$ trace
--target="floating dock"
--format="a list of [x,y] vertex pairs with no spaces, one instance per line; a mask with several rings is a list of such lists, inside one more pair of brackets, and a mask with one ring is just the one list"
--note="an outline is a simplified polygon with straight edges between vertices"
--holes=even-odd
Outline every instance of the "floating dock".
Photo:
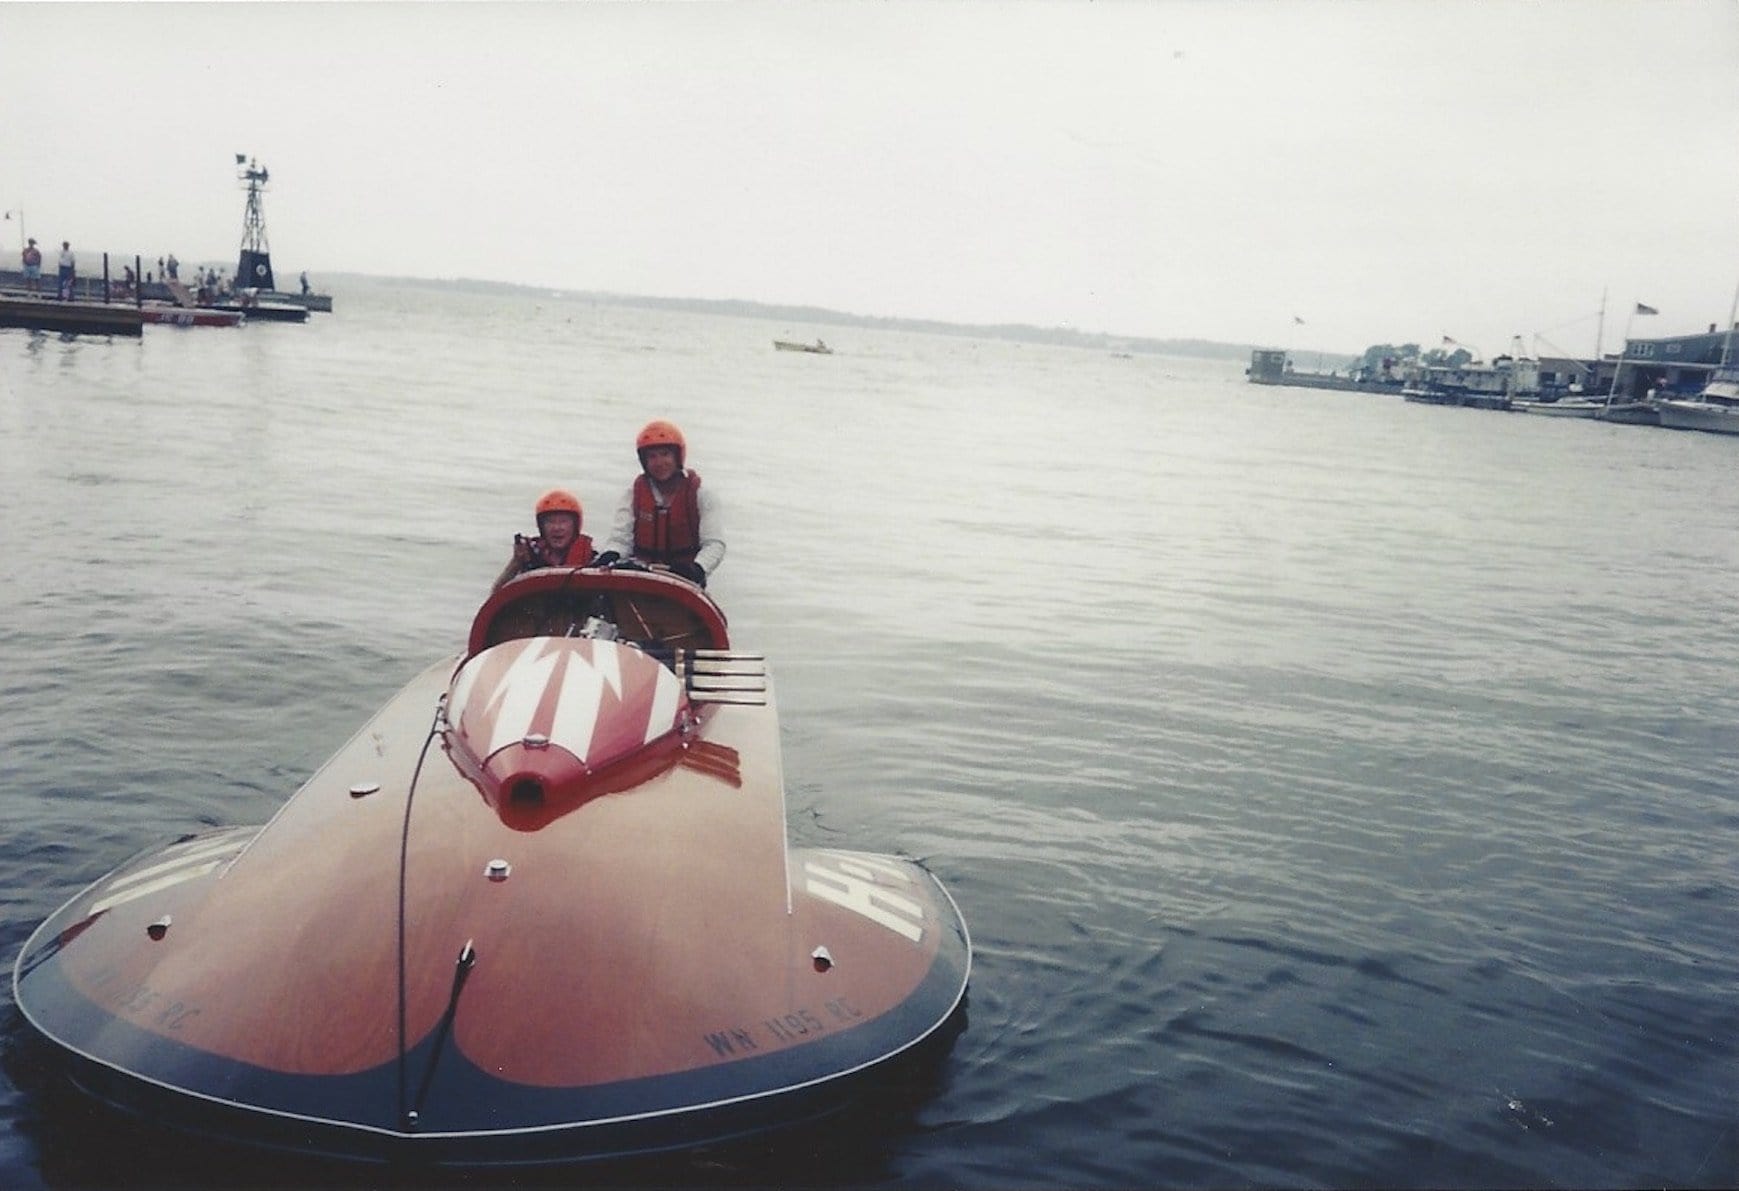
[[1249,374],[1248,379],[1253,384],[1308,388],[1313,389],[1401,395],[1403,386],[1398,378],[1392,381],[1368,381],[1342,375],[1288,370],[1278,375],[1265,375]]
[[0,326],[81,334],[107,334],[140,337],[145,317],[139,306],[131,303],[109,303],[0,295]]

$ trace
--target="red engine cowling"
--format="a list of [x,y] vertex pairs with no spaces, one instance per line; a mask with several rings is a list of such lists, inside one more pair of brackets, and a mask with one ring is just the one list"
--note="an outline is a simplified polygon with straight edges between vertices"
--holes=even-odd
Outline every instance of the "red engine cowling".
[[534,637],[503,642],[470,658],[454,676],[447,695],[448,743],[457,761],[497,804],[534,805],[577,792],[597,773],[652,746],[691,721],[690,705],[681,680],[668,668],[634,647],[607,640]]

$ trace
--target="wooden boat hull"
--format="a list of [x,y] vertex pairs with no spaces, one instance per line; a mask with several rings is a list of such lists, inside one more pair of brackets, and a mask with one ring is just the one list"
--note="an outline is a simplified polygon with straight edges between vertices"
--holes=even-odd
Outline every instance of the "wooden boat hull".
[[1648,401],[1620,401],[1604,405],[1598,416],[1599,420],[1617,424],[1654,426],[1660,424],[1658,412],[1654,404]]
[[1554,402],[1524,401],[1518,400],[1511,403],[1511,410],[1542,416],[1592,419],[1597,418],[1605,407],[1603,403],[1572,399],[1562,399]]
[[208,307],[183,307],[171,304],[147,303],[140,308],[145,324],[187,327],[234,327],[241,324],[244,316],[238,311],[220,310]]
[[1666,400],[1656,402],[1656,410],[1659,422],[1663,427],[1727,434],[1739,434],[1739,408],[1693,400]]
[[333,309],[333,297],[329,294],[311,293],[302,293],[294,291],[262,291],[260,297],[264,301],[276,304],[284,304],[300,306],[314,312],[330,313]]
[[260,301],[252,303],[237,303],[233,302],[215,305],[207,308],[239,314],[251,321],[307,322],[310,316],[308,309],[302,306]]
[[[141,854],[67,902],[28,941],[14,969],[14,997],[32,1027],[67,1054],[78,1082],[100,1098],[182,1128],[311,1153],[462,1164],[568,1161],[702,1144],[780,1125],[838,1105],[856,1079],[937,1037],[962,1004],[971,961],[965,923],[943,887],[919,865],[887,856],[786,846],[777,713],[752,659],[730,652],[721,617],[701,593],[672,578],[542,571],[510,585],[480,613],[469,657],[436,663],[398,694],[262,828],[221,828]],[[542,609],[607,592],[646,632],[642,643],[514,635]],[[698,631],[702,649],[652,656]]]

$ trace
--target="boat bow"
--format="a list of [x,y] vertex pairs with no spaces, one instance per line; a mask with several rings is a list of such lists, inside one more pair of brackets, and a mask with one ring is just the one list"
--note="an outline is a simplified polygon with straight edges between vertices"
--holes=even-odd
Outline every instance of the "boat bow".
[[[105,1099],[185,1125],[301,1150],[464,1163],[564,1160],[694,1144],[789,1120],[829,1103],[850,1076],[881,1064],[935,1033],[962,1002],[970,961],[965,925],[939,882],[915,864],[886,856],[787,848],[777,713],[763,662],[731,650],[723,616],[703,593],[680,580],[650,573],[539,571],[507,585],[479,611],[466,655],[433,665],[395,697],[262,828],[224,828],[139,856],[71,900],[30,938],[14,971],[15,997],[33,1026],[73,1057],[80,1082]],[[549,636],[548,625],[590,624],[588,636]]]

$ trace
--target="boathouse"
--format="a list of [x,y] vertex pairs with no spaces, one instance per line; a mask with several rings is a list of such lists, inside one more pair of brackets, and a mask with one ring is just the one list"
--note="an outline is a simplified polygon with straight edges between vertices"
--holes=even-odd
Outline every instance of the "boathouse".
[[1253,349],[1251,356],[1251,362],[1247,370],[1247,375],[1251,381],[1258,383],[1278,383],[1288,367],[1287,353],[1283,350],[1271,349]]
[[1653,390],[1663,396],[1700,392],[1710,375],[1720,363],[1728,334],[1711,322],[1707,332],[1654,339],[1627,339],[1622,356],[1623,367],[1615,397],[1638,400]]

